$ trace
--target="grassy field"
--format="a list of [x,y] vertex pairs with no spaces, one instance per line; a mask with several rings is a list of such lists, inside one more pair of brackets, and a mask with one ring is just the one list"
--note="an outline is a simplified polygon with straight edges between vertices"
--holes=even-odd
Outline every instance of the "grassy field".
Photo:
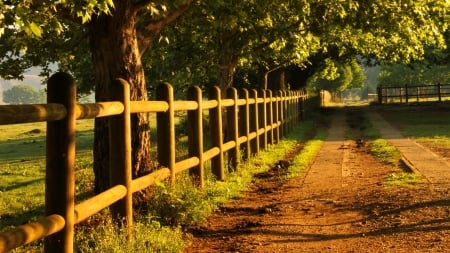
[[386,109],[380,110],[380,114],[394,126],[401,131],[404,136],[408,137],[440,154],[442,156],[448,160],[450,160],[450,106],[440,106],[436,105],[434,106],[427,106],[407,107],[409,106],[387,107]]
[[[46,127],[45,123],[28,123],[30,124],[8,125],[4,125],[0,126],[0,211],[0,229],[13,225],[20,224],[43,215],[44,191],[45,169],[45,134]],[[77,183],[77,191],[80,198],[87,194],[92,188],[92,180],[93,176],[92,169],[92,152],[93,120],[79,120],[77,123],[77,131],[76,135],[77,145],[76,175]]]

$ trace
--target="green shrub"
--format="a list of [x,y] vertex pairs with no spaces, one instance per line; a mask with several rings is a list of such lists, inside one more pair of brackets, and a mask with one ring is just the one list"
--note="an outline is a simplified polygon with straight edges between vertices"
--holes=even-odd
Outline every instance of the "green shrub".
[[163,225],[172,227],[181,226],[187,226],[196,224],[204,220],[214,209],[214,205],[209,202],[204,191],[202,191],[193,184],[187,176],[180,176],[177,180],[176,184],[172,185],[160,182],[156,184],[152,191],[153,196],[147,203],[148,212],[151,217],[159,222]]
[[147,253],[154,252],[181,252],[186,243],[183,238],[183,234],[180,228],[171,228],[161,226],[158,222],[151,219],[144,219],[136,221],[133,225],[133,238],[131,242],[127,243],[127,233],[123,227],[119,227],[113,223],[109,219],[102,224],[97,226],[84,227],[82,233],[76,233],[75,252],[81,252],[85,253],[96,252],[104,252],[125,253],[134,252],[138,253],[143,252]]

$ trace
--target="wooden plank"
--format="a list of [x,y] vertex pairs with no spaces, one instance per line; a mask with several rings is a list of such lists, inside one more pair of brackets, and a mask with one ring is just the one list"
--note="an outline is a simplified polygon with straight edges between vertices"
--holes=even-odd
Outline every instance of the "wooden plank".
[[123,112],[124,108],[123,104],[120,102],[115,101],[113,102],[102,102],[86,104],[77,104],[75,110],[76,108],[76,118],[79,119],[86,119],[103,117],[121,114]]
[[127,194],[127,190],[125,186],[121,185],[116,185],[103,192],[96,195],[80,203],[75,206],[74,211],[75,224],[76,224],[84,220],[97,213],[101,210],[107,207],[121,199]]
[[60,120],[66,117],[67,113],[66,109],[63,105],[55,103],[51,103],[47,104],[20,105],[0,105],[0,125],[16,124],[25,123],[35,122],[50,121]]
[[11,230],[0,233],[0,252],[6,252],[13,249],[27,244],[40,239],[58,232],[62,230],[65,225],[65,221],[63,217],[55,214],[56,215],[50,215],[33,222],[27,224],[21,225]]

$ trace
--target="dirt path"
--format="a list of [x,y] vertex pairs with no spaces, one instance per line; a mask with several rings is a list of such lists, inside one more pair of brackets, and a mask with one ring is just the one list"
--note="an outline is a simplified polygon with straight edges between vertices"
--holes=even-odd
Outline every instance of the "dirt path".
[[[224,205],[202,225],[192,231],[193,237],[191,246],[184,252],[450,252],[450,209],[449,188],[442,187],[438,190],[429,186],[425,180],[423,186],[414,188],[386,187],[383,183],[386,176],[395,168],[380,163],[367,152],[366,147],[358,147],[355,142],[344,138],[346,132],[348,120],[344,111],[338,111],[333,114],[333,118],[327,139],[314,162],[305,175],[282,183],[277,177],[257,179],[244,198]],[[349,131],[357,131],[356,127]]]

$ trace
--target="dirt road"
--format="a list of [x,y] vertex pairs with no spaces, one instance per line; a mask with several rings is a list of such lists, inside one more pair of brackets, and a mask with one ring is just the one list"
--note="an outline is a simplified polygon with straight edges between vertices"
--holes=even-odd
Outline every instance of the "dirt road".
[[352,115],[339,109],[334,113],[328,137],[317,157],[308,170],[303,176],[283,182],[277,176],[257,179],[242,199],[225,204],[204,223],[191,231],[193,235],[191,247],[186,248],[185,252],[450,252],[450,187],[442,185],[438,188],[430,187],[430,182],[424,179],[422,186],[412,187],[388,187],[383,184],[386,177],[396,169],[394,166],[382,164],[369,154],[366,146],[360,146],[354,141],[345,139],[346,131],[353,131],[353,137],[359,131],[357,126],[349,127]]

